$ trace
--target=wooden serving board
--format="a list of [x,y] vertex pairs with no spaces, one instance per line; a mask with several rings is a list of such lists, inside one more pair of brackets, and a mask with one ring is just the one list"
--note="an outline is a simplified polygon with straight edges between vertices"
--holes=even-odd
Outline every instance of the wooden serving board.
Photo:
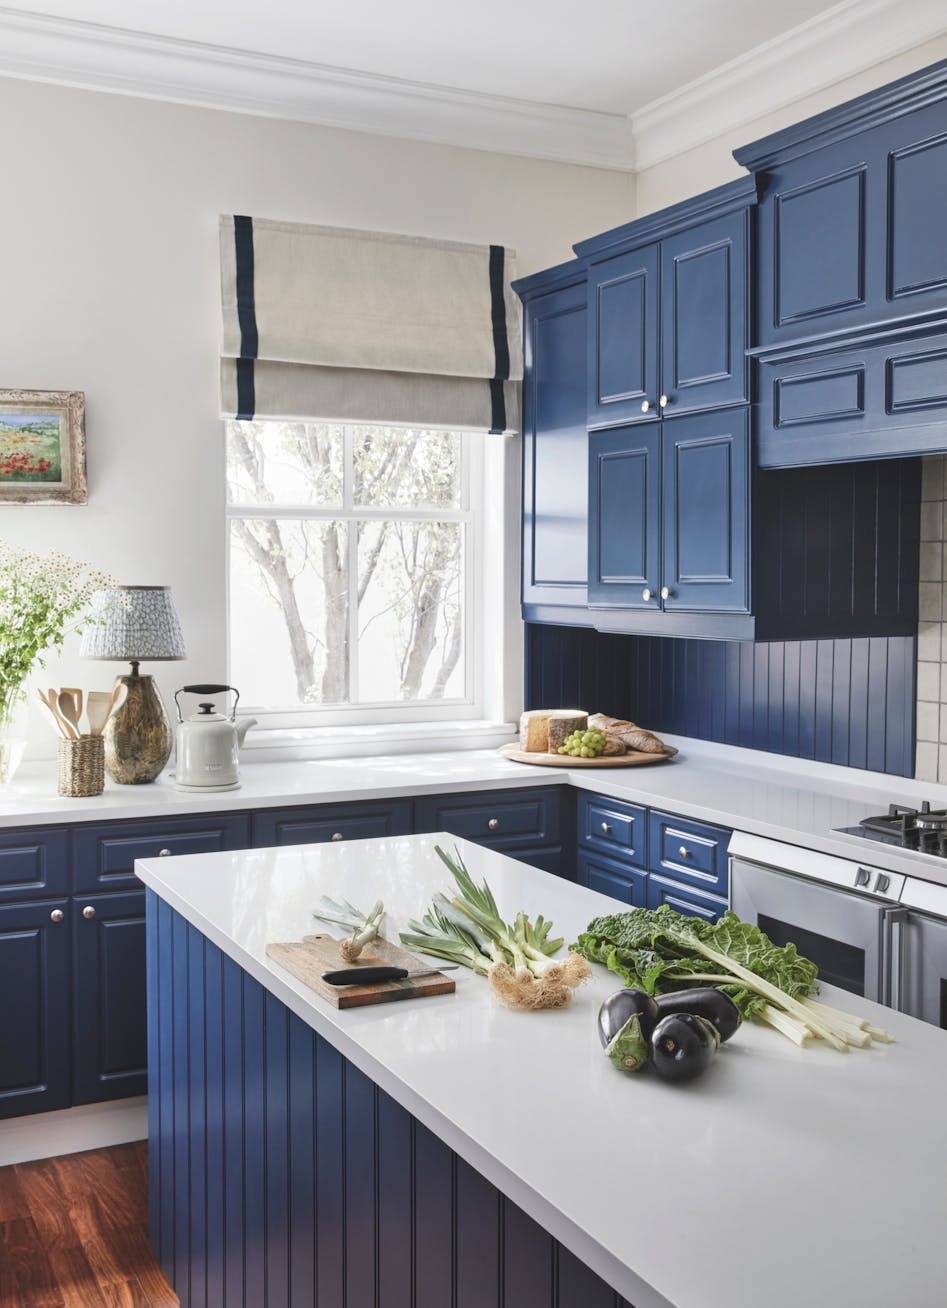
[[344,1009],[374,1004],[453,993],[455,989],[454,979],[439,973],[416,979],[365,985],[334,986],[322,981],[322,972],[350,967],[390,965],[414,971],[437,965],[434,958],[428,963],[380,937],[365,948],[355,964],[349,964],[342,957],[340,950],[341,941],[326,934],[305,936],[301,942],[269,943],[266,947],[266,954],[335,1007]]
[[512,743],[499,747],[498,752],[512,760],[542,766],[580,768],[590,767],[597,768],[640,766],[661,763],[675,756],[679,752],[675,747],[667,746],[659,753],[630,752],[623,755],[586,758],[540,752],[525,752]]

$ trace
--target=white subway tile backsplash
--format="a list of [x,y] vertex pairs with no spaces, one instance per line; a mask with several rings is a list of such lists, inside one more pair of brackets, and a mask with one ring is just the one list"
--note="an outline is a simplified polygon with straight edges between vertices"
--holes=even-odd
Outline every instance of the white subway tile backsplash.
[[941,501],[945,500],[944,483],[944,470],[945,460],[943,455],[924,458],[922,465],[922,501]]
[[943,518],[944,504],[942,500],[932,502],[922,502],[920,518],[920,540],[925,541],[936,541],[943,542]]
[[917,706],[916,731],[917,741],[936,741],[940,739],[939,732],[939,719],[941,706],[937,703],[918,700]]
[[917,697],[919,702],[938,702],[940,698],[940,681],[941,665],[936,663],[919,662],[917,666]]
[[919,661],[942,662],[942,647],[945,630],[945,624],[934,622],[922,622],[919,626],[918,636],[917,657]]
[[947,782],[947,614],[944,595],[947,587],[947,456],[939,455],[922,459],[921,534],[919,584],[919,622],[917,648],[916,755],[916,778],[923,780]]
[[921,581],[941,581],[943,574],[943,565],[944,545],[938,541],[923,541],[920,546],[920,569],[919,576]]
[[939,746],[935,743],[918,742],[916,752],[916,768],[915,775],[917,780],[938,781]]
[[924,622],[940,622],[943,616],[942,583],[922,581],[919,584],[919,621]]

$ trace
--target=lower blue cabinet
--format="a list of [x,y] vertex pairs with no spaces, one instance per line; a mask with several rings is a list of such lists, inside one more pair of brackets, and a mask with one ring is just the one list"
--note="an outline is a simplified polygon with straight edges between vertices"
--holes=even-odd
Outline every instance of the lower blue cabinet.
[[147,1088],[145,965],[145,891],[74,897],[71,907],[74,969],[73,1004],[73,1103],[90,1103],[144,1094]]
[[727,900],[704,892],[692,887],[652,874],[648,877],[647,904],[648,909],[656,909],[665,905],[677,912],[685,915],[698,917],[714,923],[728,908]]
[[70,969],[69,902],[66,898],[0,906],[0,995],[4,999],[0,1023],[0,1119],[63,1108],[70,1104],[70,1040],[69,1021]]
[[632,868],[616,860],[611,860],[598,854],[581,850],[577,856],[577,880],[580,884],[637,908],[647,907],[648,873]]
[[561,846],[564,838],[571,844],[571,836],[564,835],[563,787],[551,787],[427,796],[415,800],[414,829],[417,833],[444,831],[486,846],[558,875],[563,874]]
[[257,811],[252,816],[252,847],[267,847],[300,844],[309,844],[407,834],[412,830],[412,801],[396,799],[379,803],[362,802],[321,805]]

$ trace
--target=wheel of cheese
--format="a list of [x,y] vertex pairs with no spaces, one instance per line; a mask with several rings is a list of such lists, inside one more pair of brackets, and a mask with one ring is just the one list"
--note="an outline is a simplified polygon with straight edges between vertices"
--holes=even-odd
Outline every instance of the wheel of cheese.
[[519,724],[520,749],[527,752],[549,752],[551,748],[549,738],[549,723],[552,718],[563,718],[587,721],[587,714],[580,710],[567,709],[557,710],[530,710],[521,714]]

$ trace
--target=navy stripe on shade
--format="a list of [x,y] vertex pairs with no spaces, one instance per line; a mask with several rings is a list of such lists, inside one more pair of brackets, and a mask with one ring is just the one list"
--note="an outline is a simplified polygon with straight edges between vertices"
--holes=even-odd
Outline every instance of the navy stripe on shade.
[[491,301],[491,311],[495,364],[494,377],[491,381],[491,434],[501,433],[506,430],[506,411],[503,381],[510,377],[510,359],[507,332],[504,286],[505,252],[503,246],[491,245],[489,249],[489,270]]
[[237,418],[249,420],[253,418],[255,411],[255,389],[253,361],[258,357],[259,342],[255,308],[253,222],[250,216],[234,215],[234,228],[237,308],[241,336],[240,357],[236,362],[237,386]]

